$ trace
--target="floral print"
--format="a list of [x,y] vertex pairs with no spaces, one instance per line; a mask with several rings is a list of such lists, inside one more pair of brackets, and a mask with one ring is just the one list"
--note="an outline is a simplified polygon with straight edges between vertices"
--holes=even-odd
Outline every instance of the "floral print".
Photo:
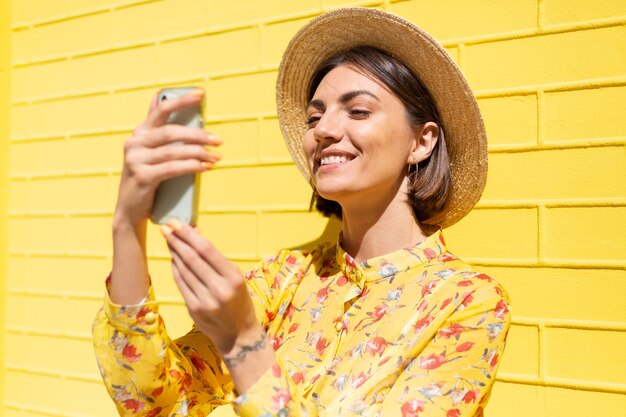
[[217,407],[230,404],[232,416],[390,416],[413,417],[438,416],[453,417],[482,415],[501,359],[510,322],[509,302],[505,291],[495,280],[474,270],[446,250],[440,230],[418,245],[357,264],[339,245],[321,245],[309,253],[287,250],[265,260],[255,269],[246,274],[246,281],[259,319],[264,325],[277,356],[276,362],[244,395],[238,395],[226,368],[209,339],[194,328],[189,334],[175,341],[169,340],[152,294],[145,303],[137,306],[113,305],[107,296],[94,324],[94,339],[96,355],[105,384],[121,415],[144,416],[206,416]]

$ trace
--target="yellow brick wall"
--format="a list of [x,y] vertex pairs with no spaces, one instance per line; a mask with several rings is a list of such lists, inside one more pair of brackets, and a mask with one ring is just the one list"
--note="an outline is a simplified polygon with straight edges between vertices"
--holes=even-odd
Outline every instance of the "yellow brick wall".
[[[309,192],[283,147],[275,115],[274,82],[281,53],[296,29],[323,10],[354,2],[330,0],[0,0],[0,304],[0,361],[0,414],[8,417],[61,416],[110,416],[116,413],[101,384],[91,349],[90,322],[101,301],[103,281],[111,262],[110,225],[120,168],[122,142],[145,114],[148,101],[156,88],[191,83],[206,88],[208,128],[226,138],[222,166],[204,177],[199,227],[244,269],[281,247],[302,245],[337,227],[307,210]],[[483,110],[490,141],[488,185],[477,209],[446,233],[452,251],[496,277],[509,290],[513,303],[514,320],[505,357],[487,412],[488,417],[577,417],[622,415],[626,407],[626,306],[626,117],[626,2],[619,0],[432,0],[357,2],[397,13],[417,23],[439,39],[464,70]],[[149,230],[151,270],[171,335],[184,333],[191,323],[170,277],[166,248],[155,228]]]

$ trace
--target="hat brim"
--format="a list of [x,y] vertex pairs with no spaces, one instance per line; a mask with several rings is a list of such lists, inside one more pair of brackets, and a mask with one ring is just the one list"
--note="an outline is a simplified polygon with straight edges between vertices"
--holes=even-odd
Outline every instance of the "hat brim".
[[332,56],[357,46],[370,46],[383,50],[406,64],[421,81],[432,97],[439,112],[445,131],[445,138],[451,166],[452,185],[450,197],[443,211],[428,223],[445,228],[455,223],[467,214],[479,200],[485,185],[487,173],[487,138],[479,108],[473,94],[460,70],[442,46],[428,34],[409,21],[392,14],[380,10],[364,8],[344,8],[325,13],[312,20],[299,30],[286,48],[279,68],[277,82],[277,111],[279,122],[288,150],[301,173],[308,181],[311,175],[302,141],[307,128],[306,124],[307,90],[314,71],[323,62]]

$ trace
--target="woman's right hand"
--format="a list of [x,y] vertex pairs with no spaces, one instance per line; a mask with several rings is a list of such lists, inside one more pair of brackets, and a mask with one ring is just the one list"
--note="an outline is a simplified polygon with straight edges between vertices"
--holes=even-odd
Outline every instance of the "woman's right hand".
[[[221,157],[217,152],[207,150],[207,146],[217,146],[223,143],[220,139],[200,128],[194,128],[166,123],[170,114],[176,111],[198,105],[204,94],[201,89],[186,95],[158,103],[158,94],[153,97],[147,117],[134,131],[132,136],[124,143],[124,160],[114,221],[118,225],[122,224],[134,228],[141,227],[150,216],[156,190],[160,182],[166,179],[186,174],[203,172],[211,168]],[[186,146],[171,146],[175,142],[181,142]]]
[[[219,154],[210,151],[205,147],[221,145],[222,141],[200,128],[193,128],[165,123],[172,112],[197,105],[202,101],[203,92],[199,90],[190,94],[158,103],[158,94],[153,97],[146,120],[134,130],[132,137],[124,143],[124,161],[119,188],[118,199],[113,221],[113,264],[109,292],[112,302],[118,304],[136,304],[148,295],[150,283],[148,272],[146,254],[146,236],[147,220],[150,216],[156,189],[161,181],[180,175],[203,172],[212,167],[220,158]],[[184,146],[172,145],[176,142],[182,142]]]

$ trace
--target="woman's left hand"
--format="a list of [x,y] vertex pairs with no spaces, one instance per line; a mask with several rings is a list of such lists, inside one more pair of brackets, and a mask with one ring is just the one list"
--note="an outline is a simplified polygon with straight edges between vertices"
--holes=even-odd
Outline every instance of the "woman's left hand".
[[165,236],[172,255],[172,265],[174,279],[181,292],[189,312],[197,327],[209,337],[223,356],[231,353],[264,335],[264,330],[255,315],[252,301],[247,291],[243,275],[239,269],[199,233],[198,229],[174,220],[161,228]]

